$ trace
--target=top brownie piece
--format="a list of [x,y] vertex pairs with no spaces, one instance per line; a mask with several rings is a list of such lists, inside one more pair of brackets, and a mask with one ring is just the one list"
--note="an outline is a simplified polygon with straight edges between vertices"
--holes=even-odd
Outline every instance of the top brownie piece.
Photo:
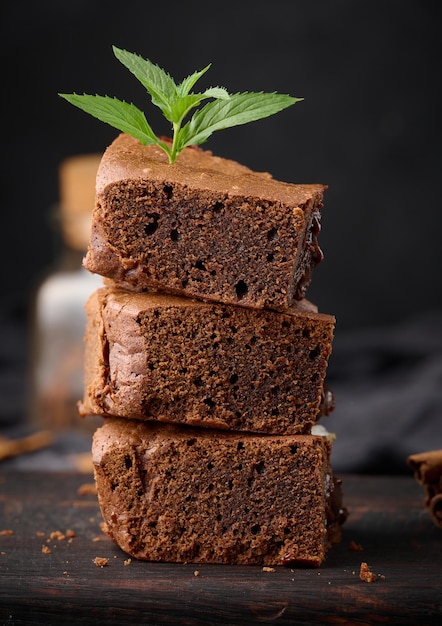
[[84,264],[90,271],[114,280],[122,287],[138,291],[157,291],[248,307],[286,310],[296,301],[304,297],[313,269],[323,257],[316,239],[320,229],[320,213],[325,186],[319,184],[298,185],[276,181],[268,173],[257,173],[233,161],[214,156],[208,151],[193,147],[184,149],[173,166],[158,146],[143,146],[134,138],[121,133],[106,151],[98,170],[96,188],[96,205],[93,213],[91,238]]

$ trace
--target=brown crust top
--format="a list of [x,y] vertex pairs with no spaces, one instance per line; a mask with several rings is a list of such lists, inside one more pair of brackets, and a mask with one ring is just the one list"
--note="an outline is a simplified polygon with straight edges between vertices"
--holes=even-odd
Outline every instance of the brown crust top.
[[[136,317],[142,311],[155,308],[159,306],[163,307],[168,305],[177,307],[198,308],[209,306],[205,302],[192,298],[181,296],[177,296],[164,293],[142,293],[127,291],[111,284],[100,289],[99,293],[106,297],[106,302],[115,303],[120,310],[124,310],[126,315]],[[318,312],[317,306],[308,300],[304,299],[294,303],[286,310],[281,314],[319,320],[329,323],[334,324],[335,320],[334,316],[330,314]]]
[[141,421],[115,417],[105,418],[104,426],[96,430],[93,437],[93,462],[96,466],[101,462],[103,455],[110,451],[127,445],[133,447],[142,446],[144,453],[149,449],[151,454],[158,450],[158,441],[164,442],[169,439],[186,442],[194,437],[206,441],[208,446],[216,450],[222,445],[231,445],[238,441],[260,442],[265,438],[265,446],[270,448],[274,445],[282,444],[286,447],[293,445],[301,445],[306,448],[320,449],[324,464],[331,449],[331,445],[327,437],[308,434],[274,435],[228,431],[217,429],[207,429],[190,426],[183,427],[179,425],[172,424]]
[[104,154],[97,175],[96,190],[98,195],[102,194],[107,186],[125,180],[156,180],[169,184],[179,184],[225,194],[228,189],[228,196],[255,196],[263,199],[282,202],[290,206],[303,206],[318,194],[322,195],[326,187],[321,184],[302,185],[277,181],[268,173],[257,173],[235,161],[215,156],[209,151],[194,147],[184,148],[173,165],[169,164],[165,153],[156,145],[144,146],[137,140],[127,134],[120,134],[107,149]]

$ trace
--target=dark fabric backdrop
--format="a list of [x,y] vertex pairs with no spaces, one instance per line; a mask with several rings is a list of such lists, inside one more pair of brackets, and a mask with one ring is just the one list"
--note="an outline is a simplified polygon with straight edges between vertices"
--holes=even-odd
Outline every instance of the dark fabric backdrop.
[[21,419],[26,391],[24,369],[27,359],[27,324],[31,292],[55,262],[57,252],[49,216],[58,199],[58,165],[63,158],[79,153],[102,151],[117,133],[58,98],[57,92],[98,93],[122,97],[143,107],[157,132],[169,132],[134,77],[112,56],[111,44],[139,53],[164,66],[177,80],[211,62],[212,66],[201,85],[220,84],[232,91],[257,90],[287,92],[306,100],[267,120],[215,134],[206,146],[215,152],[290,182],[320,182],[328,184],[320,240],[326,259],[316,271],[308,296],[324,311],[337,316],[335,348],[328,374],[337,396],[337,408],[329,423],[337,431],[336,462],[346,468],[399,467],[406,452],[418,451],[434,442],[441,448],[441,319],[442,303],[440,249],[441,212],[439,193],[440,169],[440,4],[431,0],[313,0],[234,2],[227,0],[217,6],[199,0],[176,3],[120,2],[96,0],[78,0],[66,2],[13,2],[2,9],[1,30],[3,110],[0,225],[2,236],[0,265],[2,274],[0,367],[1,421],[8,424]]

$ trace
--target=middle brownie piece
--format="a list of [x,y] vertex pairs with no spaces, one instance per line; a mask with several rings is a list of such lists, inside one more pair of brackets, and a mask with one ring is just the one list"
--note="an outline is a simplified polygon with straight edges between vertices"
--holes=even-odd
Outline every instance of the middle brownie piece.
[[86,305],[88,320],[86,336],[85,393],[79,412],[84,416],[93,414],[180,423],[204,427],[272,434],[307,434],[319,416],[330,409],[324,401],[324,381],[333,338],[334,320],[332,316],[318,313],[315,306],[304,300],[284,313],[267,310],[256,310],[165,295],[136,293],[106,287],[95,292]]

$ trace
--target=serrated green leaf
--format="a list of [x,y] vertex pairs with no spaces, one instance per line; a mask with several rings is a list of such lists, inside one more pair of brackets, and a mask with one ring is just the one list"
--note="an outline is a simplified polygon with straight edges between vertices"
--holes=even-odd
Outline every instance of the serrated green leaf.
[[205,94],[190,94],[184,97],[177,98],[171,107],[171,115],[172,119],[171,121],[175,124],[181,124],[182,121],[191,110],[196,107],[200,104],[202,100],[206,99]]
[[206,73],[211,66],[209,63],[206,67],[199,71],[195,72],[187,77],[177,86],[176,91],[177,96],[182,97],[187,96],[192,88],[201,77],[202,75]]
[[225,88],[221,87],[215,87],[205,90],[204,94],[208,97],[219,99],[228,99],[231,97],[227,90]]
[[175,82],[170,75],[157,65],[147,59],[143,59],[141,56],[113,46],[114,53],[117,58],[143,85],[151,96],[152,103],[159,107],[168,121],[173,121],[171,117],[171,103],[173,102],[177,88]]
[[158,143],[157,138],[147,121],[143,112],[139,110],[136,106],[117,99],[106,96],[80,94],[59,94],[62,98],[98,119],[125,133],[129,134],[138,139],[142,144],[146,145]]
[[194,144],[198,145],[204,142],[216,131],[259,120],[274,114],[303,99],[275,93],[251,92],[232,94],[228,100],[216,100],[207,104],[201,109],[195,112],[190,121],[181,129],[178,144],[180,150],[187,146]]

